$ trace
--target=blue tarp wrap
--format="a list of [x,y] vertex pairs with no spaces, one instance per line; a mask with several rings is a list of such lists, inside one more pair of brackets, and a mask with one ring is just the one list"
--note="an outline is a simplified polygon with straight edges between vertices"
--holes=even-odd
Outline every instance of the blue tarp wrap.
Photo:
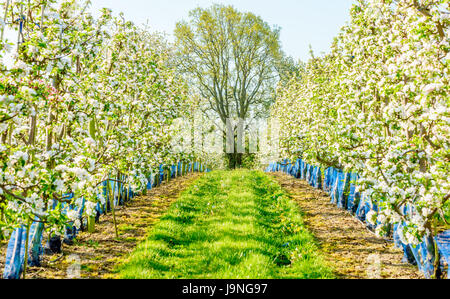
[[[108,212],[111,211],[112,207],[111,205],[113,204],[116,205],[115,198],[115,191],[116,191],[114,187],[115,187],[115,182],[111,181],[108,181],[107,184],[109,184],[109,187],[111,191],[108,195],[107,193],[107,203],[109,204],[108,211]],[[112,198],[111,196],[112,193]]]
[[147,181],[147,190],[151,190],[153,186],[152,185],[152,176],[150,176]]
[[129,199],[131,200],[135,197],[135,193],[130,189],[129,190]]
[[308,164],[307,167],[307,172],[306,176],[307,178],[306,180],[310,186],[312,186],[313,176],[314,168],[313,166]]
[[[434,252],[433,239],[432,241],[431,237],[424,237],[423,242],[416,246],[409,245],[409,247],[414,256],[416,263],[420,270],[424,273],[426,278],[430,278],[434,273],[434,268],[433,255],[428,252]],[[442,255],[440,263],[444,260],[448,260],[449,256]],[[443,252],[439,247],[440,243],[437,243],[439,252]],[[447,235],[449,231],[448,231],[443,234],[443,236]],[[435,237],[434,241],[436,241]],[[444,250],[445,253],[445,247]]]
[[32,266],[41,266],[40,256],[43,254],[42,240],[44,227],[44,223],[38,222],[36,226],[36,228],[33,232],[30,230],[31,243],[30,254],[28,261],[29,265]]
[[359,220],[364,221],[366,221],[366,216],[371,210],[378,211],[378,209],[376,205],[372,203],[372,202],[369,195],[368,197],[365,193],[363,193],[358,207],[356,211],[356,216]]
[[151,179],[153,180],[152,187],[154,187],[152,188],[157,187],[158,176],[159,174],[157,173],[153,175],[155,177]]
[[403,249],[404,256],[402,261],[406,263],[409,263],[415,265],[417,264],[413,253],[410,246],[403,243],[402,243],[397,231],[399,224],[395,224],[394,227],[393,235],[394,241],[395,246],[401,249]]
[[[21,227],[15,230],[12,234],[8,244],[4,270],[3,275],[3,279],[19,279],[21,274],[23,270],[23,266],[25,257],[26,237],[26,232],[27,230],[25,226],[21,226]],[[38,226],[38,222],[33,222],[30,227],[29,236],[29,249],[33,248],[32,242],[34,238],[40,241],[42,236],[42,230]],[[36,262],[33,257],[29,254],[28,262]],[[42,250],[41,247],[37,247],[38,253]],[[38,259],[39,262],[39,256]]]
[[3,279],[19,279],[22,271],[23,265],[25,246],[26,233],[26,229],[22,226],[14,231],[12,234],[8,244],[6,258],[5,266],[3,274]]
[[[98,202],[96,208],[98,216],[99,215],[105,214],[104,213],[104,211],[100,203],[101,202]],[[98,219],[95,220],[98,221]]]
[[160,182],[163,182],[164,180],[164,169],[162,163],[159,168],[160,180]]
[[349,173],[344,173],[343,176],[339,182],[338,186],[337,203],[338,207],[343,209],[347,209],[347,203],[346,201],[347,197],[345,193],[345,187],[348,182],[349,184],[351,174]]
[[324,191],[328,191],[329,179],[329,175],[331,168],[327,168],[326,170],[325,168],[324,174],[323,189]]
[[301,174],[301,161],[299,158],[296,163],[295,170],[295,176],[296,178],[300,178]]
[[338,169],[333,177],[334,182],[331,189],[331,202],[338,205],[339,207],[339,200],[341,197],[343,193],[344,186],[345,174],[343,171],[339,170]]
[[325,191],[328,192],[329,195],[333,184],[333,182],[334,168],[330,167],[331,168],[327,168],[325,172],[325,181],[324,183],[325,187]]
[[337,177],[339,172],[338,169],[332,168],[332,169],[329,174],[329,181],[328,192],[330,196],[334,199],[333,191],[335,186],[337,182]]
[[436,236],[435,239],[438,245],[439,253],[441,259],[440,263],[444,268],[446,265],[447,269],[447,278],[450,278],[450,266],[449,268],[450,262],[450,230],[448,230]]
[[356,194],[356,182],[358,179],[358,175],[355,173],[351,173],[350,176],[350,184],[349,193],[347,199],[347,210],[353,213],[355,213],[358,205],[359,195]]
[[171,177],[174,178],[176,177],[177,173],[177,165],[172,165],[171,173]]
[[307,174],[307,165],[303,160],[301,163],[301,178],[302,180],[306,180]]
[[320,167],[314,167],[313,173],[312,186],[319,189],[322,189],[322,172]]
[[307,164],[305,165],[306,169],[306,176],[305,180],[310,184],[311,180],[310,181],[311,175],[311,169],[312,171],[311,167],[312,169],[311,165]]

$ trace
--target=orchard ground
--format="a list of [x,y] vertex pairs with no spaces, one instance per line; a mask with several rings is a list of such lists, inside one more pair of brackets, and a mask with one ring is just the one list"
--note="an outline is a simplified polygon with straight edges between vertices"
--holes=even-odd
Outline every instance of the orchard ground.
[[[327,195],[312,188],[302,181],[279,173],[268,175],[258,171],[238,170],[234,171],[217,171],[203,175],[193,174],[173,180],[137,198],[126,206],[117,210],[120,237],[115,238],[111,214],[101,218],[94,234],[81,233],[73,246],[64,246],[64,255],[45,257],[43,267],[29,269],[29,278],[67,278],[69,266],[73,268],[74,262],[80,264],[80,274],[82,278],[399,278],[423,278],[416,267],[401,263],[402,251],[394,248],[392,243],[377,238],[350,215],[330,204]],[[3,269],[5,247],[3,243],[0,265]]]

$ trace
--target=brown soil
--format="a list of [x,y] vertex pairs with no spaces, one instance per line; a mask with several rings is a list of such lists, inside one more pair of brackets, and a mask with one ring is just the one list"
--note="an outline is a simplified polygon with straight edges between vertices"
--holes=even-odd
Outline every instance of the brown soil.
[[[32,267],[27,270],[27,278],[46,279],[59,279],[72,278],[69,273],[77,273],[76,269],[80,269],[80,278],[116,278],[115,267],[132,252],[136,245],[144,239],[150,229],[161,217],[178,197],[180,193],[184,190],[195,180],[203,174],[195,173],[174,179],[168,183],[164,183],[159,187],[153,189],[146,194],[135,198],[124,207],[116,207],[116,219],[120,238],[115,238],[115,231],[111,212],[100,217],[100,222],[96,224],[94,233],[81,232],[78,236],[74,245],[63,245],[63,254],[50,256],[44,255],[41,267]],[[0,246],[0,272],[3,271],[6,252],[6,243],[2,242]],[[73,268],[76,272],[69,272]]]
[[330,197],[323,191],[310,187],[305,181],[294,178],[283,173],[274,173],[272,175],[299,206],[302,211],[305,223],[314,235],[327,260],[334,267],[337,278],[348,279],[383,278],[388,279],[411,279],[424,278],[416,267],[402,262],[403,252],[399,249],[395,248],[392,242],[377,237],[352,215],[330,203]]

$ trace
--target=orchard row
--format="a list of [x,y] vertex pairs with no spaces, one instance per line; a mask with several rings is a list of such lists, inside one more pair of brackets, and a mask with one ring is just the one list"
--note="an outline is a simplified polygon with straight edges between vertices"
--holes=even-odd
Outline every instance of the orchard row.
[[450,121],[449,105],[450,97],[449,67],[450,61],[450,3],[446,0],[397,1],[387,0],[361,0],[351,8],[351,19],[335,39],[330,54],[319,57],[313,57],[289,83],[280,85],[272,117],[279,120],[283,155],[295,161],[299,155],[310,164],[339,168],[359,174],[358,187],[364,197],[368,197],[379,207],[378,211],[370,214],[371,222],[378,223],[377,232],[383,236],[393,224],[399,224],[403,243],[417,245],[426,237],[434,236],[449,213]]
[[[68,203],[78,210],[78,205],[86,201],[84,212],[88,217],[94,215],[97,201],[101,200],[100,184],[109,178],[124,178],[123,186],[137,193],[146,188],[149,177],[156,172],[160,165],[173,165],[180,161],[194,161],[202,158],[201,153],[193,151],[172,153],[170,143],[178,128],[172,124],[176,118],[188,117],[195,99],[188,95],[186,84],[176,72],[173,50],[163,37],[124,19],[123,15],[113,17],[111,11],[104,9],[99,17],[93,17],[88,11],[88,4],[81,1],[32,0],[28,1],[3,1],[2,38],[0,45],[2,59],[0,81],[0,235],[6,236],[15,228],[35,220],[45,223],[48,230],[61,233],[69,222],[77,225],[77,213],[64,213],[61,208]],[[69,199],[67,193],[76,195]]]

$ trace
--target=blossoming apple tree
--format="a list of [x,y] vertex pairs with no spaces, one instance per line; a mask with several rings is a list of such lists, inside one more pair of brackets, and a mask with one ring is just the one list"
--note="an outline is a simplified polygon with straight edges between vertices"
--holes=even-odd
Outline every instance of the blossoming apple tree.
[[[178,77],[171,59],[171,50],[164,38],[125,20],[123,15],[114,18],[109,10],[103,10],[100,17],[94,18],[87,10],[89,2],[69,0],[34,0],[30,1],[3,1],[2,38],[0,46],[2,58],[12,60],[12,66],[2,62],[0,80],[0,231],[5,235],[16,227],[38,221],[50,231],[59,232],[69,223],[77,228],[81,225],[78,212],[84,199],[86,216],[94,216],[97,202],[105,202],[101,183],[109,178],[136,192],[144,190],[150,176],[160,164],[172,163],[178,159],[171,151],[170,141],[174,133],[170,128],[174,119],[184,116],[187,95],[185,83]],[[11,42],[4,33],[9,31],[17,33],[17,41]],[[69,205],[74,208],[69,211],[62,211]]]
[[450,196],[449,184],[450,134],[449,94],[450,30],[450,2],[443,0],[375,0],[365,1],[361,0],[351,9],[351,20],[340,32],[333,44],[331,53],[322,57],[312,57],[301,74],[286,84],[279,87],[277,102],[271,115],[281,122],[280,132],[283,156],[294,157],[300,153],[307,162],[336,167],[359,173],[360,177],[358,184],[361,191],[380,207],[378,211],[367,216],[372,223],[378,222],[377,231],[382,236],[390,225],[400,224],[399,235],[403,243],[416,245],[425,239],[430,253],[434,253],[432,236],[436,232],[435,219],[445,220]]

